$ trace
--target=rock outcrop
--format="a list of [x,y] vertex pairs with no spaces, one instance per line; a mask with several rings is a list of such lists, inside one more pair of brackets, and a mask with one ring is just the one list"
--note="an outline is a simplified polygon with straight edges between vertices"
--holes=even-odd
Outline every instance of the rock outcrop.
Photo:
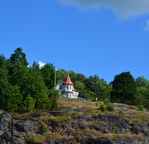
[[[73,108],[62,106],[59,111],[55,112],[46,111],[42,111],[40,115],[34,117],[27,114],[13,114],[13,126],[12,123],[12,118],[10,114],[1,112],[0,143],[5,144],[9,143],[16,144],[26,144],[24,143],[33,144],[80,144],[138,144],[149,144],[149,123],[148,119],[142,119],[140,122],[135,119],[130,118],[131,114],[127,113],[128,116],[124,116],[117,113],[103,113],[99,111],[98,113],[91,112],[87,112],[87,107],[77,107]],[[149,117],[149,113],[146,113],[146,117]],[[12,125],[13,127],[13,134],[12,131]],[[134,113],[137,111],[135,109]]]

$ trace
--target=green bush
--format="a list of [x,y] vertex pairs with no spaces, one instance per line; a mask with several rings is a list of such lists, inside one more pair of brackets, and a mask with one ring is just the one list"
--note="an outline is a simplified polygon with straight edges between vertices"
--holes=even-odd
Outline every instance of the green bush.
[[104,112],[108,109],[106,109],[106,105],[103,103],[101,104],[99,109],[103,112]]
[[28,137],[26,140],[26,143],[29,144],[36,144],[37,142],[37,138],[34,136],[30,136],[32,137]]
[[38,109],[34,109],[33,114],[32,112],[32,116],[39,117],[41,113],[41,110]]
[[107,111],[114,111],[114,106],[112,104],[108,104],[106,107]]
[[57,110],[58,108],[58,101],[59,95],[58,91],[54,88],[52,89],[51,89],[48,96],[49,96],[49,103],[50,101],[49,106],[49,110]]
[[138,106],[138,111],[143,111],[145,109],[143,105],[138,105],[137,108]]
[[40,132],[38,133],[43,134],[47,132],[47,124],[43,123],[42,123],[40,128]]
[[106,105],[109,105],[110,101],[107,97],[104,101],[105,106]]

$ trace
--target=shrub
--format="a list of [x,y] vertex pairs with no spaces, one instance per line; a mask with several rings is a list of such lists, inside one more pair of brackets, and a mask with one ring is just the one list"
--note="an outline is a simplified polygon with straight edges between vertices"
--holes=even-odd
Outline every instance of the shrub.
[[49,110],[57,110],[58,108],[58,99],[59,95],[58,91],[54,88],[50,90],[49,95],[48,94],[50,104],[49,105]]
[[32,112],[32,116],[38,116],[39,117],[41,113],[42,112],[38,109],[34,109],[33,114]]
[[139,111],[143,111],[145,109],[143,105],[139,105],[137,106],[138,110]]
[[87,109],[87,113],[93,113],[94,111],[94,109],[90,107],[88,108]]
[[107,110],[105,104],[101,103],[103,104],[101,104],[99,109],[103,112],[105,112]]
[[109,105],[110,101],[107,97],[104,101],[105,106],[106,105]]
[[47,125],[44,123],[42,123],[40,127],[40,132],[38,133],[43,134],[47,132]]
[[107,111],[114,111],[114,106],[112,104],[108,104],[106,107]]
[[28,137],[26,140],[26,143],[29,144],[36,144],[37,142],[37,138],[34,136],[30,136],[32,137]]
[[29,95],[31,94],[27,95],[26,100],[24,100],[24,111],[26,111],[32,113],[35,106],[36,101],[37,100],[33,98]]
[[116,131],[116,125],[113,123],[112,122],[111,129],[111,133],[115,133]]

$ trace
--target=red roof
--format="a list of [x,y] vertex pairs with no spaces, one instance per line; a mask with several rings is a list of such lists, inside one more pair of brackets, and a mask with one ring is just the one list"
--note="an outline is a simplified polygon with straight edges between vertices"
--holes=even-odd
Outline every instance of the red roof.
[[74,86],[72,86],[72,91],[75,91]]
[[72,84],[73,86],[73,84],[70,78],[69,73],[65,81],[65,84]]

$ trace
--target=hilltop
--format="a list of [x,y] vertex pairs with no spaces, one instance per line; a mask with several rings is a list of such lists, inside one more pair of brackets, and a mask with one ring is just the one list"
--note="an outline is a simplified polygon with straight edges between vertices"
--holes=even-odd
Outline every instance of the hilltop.
[[[68,144],[66,143],[73,144],[92,144],[90,143],[97,144],[95,143],[102,144],[149,144],[149,110],[138,111],[137,107],[124,104],[117,103],[113,103],[110,105],[114,106],[114,111],[105,111],[103,112],[98,108],[104,103],[100,102],[84,101],[69,99],[64,97],[60,97],[58,102],[59,104],[59,111],[51,111],[45,110],[37,111],[33,113],[13,113],[14,119],[14,129],[13,144],[25,144],[23,143],[32,144]],[[8,130],[2,136],[2,143],[4,144],[11,141],[11,137],[9,125],[10,121],[10,115],[8,114],[3,116],[3,120],[5,120],[4,127],[8,126]]]

